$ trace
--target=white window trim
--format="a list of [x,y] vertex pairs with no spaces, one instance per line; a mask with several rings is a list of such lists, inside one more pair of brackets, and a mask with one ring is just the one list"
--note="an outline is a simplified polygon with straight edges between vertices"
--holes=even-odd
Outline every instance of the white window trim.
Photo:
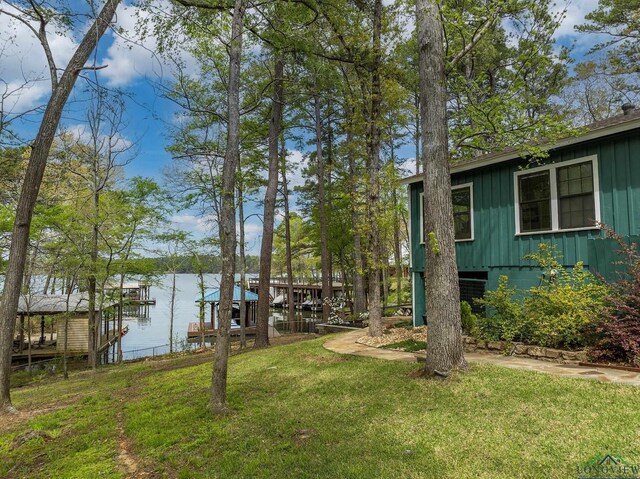
[[[515,223],[516,236],[545,234],[591,230],[598,229],[597,225],[585,227],[562,229],[559,226],[557,176],[556,170],[559,168],[589,161],[592,161],[594,203],[595,219],[596,223],[601,222],[599,175],[597,154],[575,159],[523,170],[514,173]],[[525,175],[544,171],[549,171],[550,188],[551,230],[543,230],[520,232],[520,210],[519,187],[519,177]]]
[[[475,237],[474,234],[474,205],[473,186],[473,182],[468,182],[468,183],[452,185],[451,192],[458,189],[469,188],[470,190],[470,210],[471,232],[471,237],[463,239],[456,239],[455,242],[466,242],[473,241]],[[419,212],[420,244],[424,244],[424,192],[419,194]]]
[[418,225],[420,229],[420,244],[423,245],[424,243],[424,231],[425,227],[424,216],[424,192],[423,192],[419,194],[419,220]]
[[[411,270],[413,267],[413,248],[410,243],[409,252],[409,266]],[[413,236],[413,227],[414,229],[412,218],[413,214],[409,214],[409,231]],[[407,198],[411,199],[411,186],[409,183],[407,186]],[[414,310],[415,312],[415,305],[413,305]]]
[[470,211],[471,233],[471,238],[457,239],[455,241],[456,243],[461,242],[465,242],[474,241],[475,236],[474,235],[474,201],[473,186],[473,182],[467,182],[469,183],[457,184],[452,186],[451,191],[460,189],[469,188],[470,192]]

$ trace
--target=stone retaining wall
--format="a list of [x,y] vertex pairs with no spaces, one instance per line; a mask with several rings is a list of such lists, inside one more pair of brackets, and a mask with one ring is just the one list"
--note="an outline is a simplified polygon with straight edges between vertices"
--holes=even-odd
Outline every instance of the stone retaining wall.
[[319,335],[323,335],[331,333],[337,333],[344,332],[352,330],[361,330],[364,328],[360,328],[351,326],[336,325],[324,323],[322,323],[315,325]]
[[498,352],[502,352],[507,355],[511,355],[561,363],[575,363],[584,362],[588,361],[586,351],[582,350],[578,351],[571,351],[528,345],[516,342],[496,341],[487,341],[481,340],[468,336],[464,336],[464,348],[466,352],[481,352],[485,351]]

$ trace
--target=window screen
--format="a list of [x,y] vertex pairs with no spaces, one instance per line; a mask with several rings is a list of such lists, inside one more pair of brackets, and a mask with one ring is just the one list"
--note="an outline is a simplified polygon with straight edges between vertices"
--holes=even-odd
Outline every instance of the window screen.
[[471,191],[470,187],[452,189],[453,214],[454,218],[455,240],[472,239],[471,210]]
[[551,217],[551,209],[550,178],[549,171],[520,176],[518,180],[520,208],[520,232],[526,232],[550,230],[552,226]]
[[595,212],[592,163],[590,161],[556,169],[557,170],[559,223],[560,229],[576,228],[594,226],[595,222]]

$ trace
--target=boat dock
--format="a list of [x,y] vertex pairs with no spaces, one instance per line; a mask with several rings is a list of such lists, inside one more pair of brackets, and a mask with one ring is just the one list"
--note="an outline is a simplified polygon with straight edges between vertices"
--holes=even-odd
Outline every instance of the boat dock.
[[[43,344],[36,341],[32,343],[30,353],[29,350],[29,344],[23,344],[21,349],[18,341],[14,341],[14,345],[12,357],[12,362],[21,363],[28,360],[30,354],[32,361],[38,360],[49,359],[60,357],[64,354],[64,348],[62,344],[58,348],[57,340],[47,341]],[[129,326],[125,326],[122,331],[110,330],[107,334],[103,333],[100,341],[101,345],[98,352],[101,353],[105,351],[117,341],[119,337],[127,334]],[[82,356],[86,357],[88,352],[70,349],[67,355],[77,357]]]
[[[150,296],[150,290],[151,286],[149,283],[141,282],[129,282],[122,284],[122,293],[123,297],[129,304],[144,305],[156,305],[156,299]],[[111,283],[104,289],[113,293],[120,289],[120,284]]]
[[[315,311],[322,310],[322,284],[317,282],[310,282],[306,283],[294,282],[293,287],[294,307],[297,309],[305,309]],[[269,288],[272,307],[283,307],[288,308],[287,300],[289,284],[286,278],[272,278],[270,282]],[[342,282],[336,281],[332,282],[333,297],[338,297],[344,294],[344,287]],[[259,285],[259,280],[254,278],[248,281],[248,289],[253,292],[257,293]]]

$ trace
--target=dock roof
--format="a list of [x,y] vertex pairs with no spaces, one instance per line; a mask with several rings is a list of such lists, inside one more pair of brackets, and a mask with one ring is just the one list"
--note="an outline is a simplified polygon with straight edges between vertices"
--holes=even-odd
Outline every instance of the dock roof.
[[[205,303],[216,303],[220,301],[220,289],[215,289],[205,293]],[[245,292],[245,300],[248,302],[254,302],[258,301],[258,295],[252,292],[247,289]],[[240,301],[241,297],[241,290],[239,286],[234,286],[233,297],[232,301]],[[194,302],[200,302],[200,296]]]
[[[18,314],[43,315],[63,313],[67,311],[67,295],[51,295],[35,294],[28,296],[21,295],[18,306]],[[89,309],[88,297],[78,293],[74,293],[69,296],[69,311],[76,313],[86,313]]]

